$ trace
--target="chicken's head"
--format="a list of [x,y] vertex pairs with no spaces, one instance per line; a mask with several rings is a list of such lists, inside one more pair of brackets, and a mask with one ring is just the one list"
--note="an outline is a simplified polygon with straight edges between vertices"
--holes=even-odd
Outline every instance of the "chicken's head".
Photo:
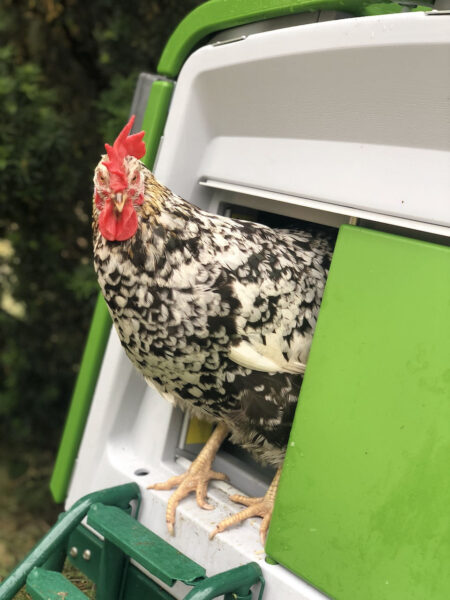
[[139,160],[145,153],[145,144],[142,139],[144,135],[143,131],[133,135],[128,135],[131,130],[134,120],[134,115],[120,133],[112,146],[105,144],[107,154],[96,167],[94,178],[94,197],[100,233],[109,241],[123,241],[129,239],[135,234],[138,227],[138,216],[136,210],[143,202],[144,196],[144,177],[142,169],[142,164]]

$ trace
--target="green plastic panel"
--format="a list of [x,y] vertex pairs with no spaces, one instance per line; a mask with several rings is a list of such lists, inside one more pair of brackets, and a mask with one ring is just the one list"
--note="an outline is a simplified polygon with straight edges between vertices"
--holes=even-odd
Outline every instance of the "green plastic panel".
[[[68,552],[73,547],[80,549],[89,549],[91,553],[90,559],[86,561],[83,557],[83,553],[79,551],[76,557],[69,556],[70,562],[98,586],[100,577],[100,571],[101,553],[103,549],[103,541],[81,524],[72,532],[67,545]],[[129,564],[126,573],[126,580],[124,584],[124,589],[123,598],[127,600],[173,600],[173,596],[160,587],[157,583],[150,579],[140,571],[133,565]]]
[[142,160],[147,167],[152,169],[157,153],[161,136],[162,136],[169,109],[170,102],[174,87],[173,82],[158,80],[153,83],[143,121],[142,129],[146,132],[144,139],[146,146],[146,153]]
[[158,585],[157,583],[150,579],[133,565],[129,565],[123,594],[123,598],[127,600],[174,600],[174,596],[170,594]]
[[[85,527],[84,525],[80,524],[73,530],[68,539],[65,550],[67,557],[71,564],[81,571],[94,583],[98,586],[99,574],[99,567],[103,546],[103,542],[100,538]],[[85,549],[89,549],[90,555],[89,561],[82,556]],[[78,551],[74,557],[70,553],[70,549],[76,547]]]
[[[50,489],[53,497],[56,502],[64,501],[91,404],[111,327],[111,319],[105,302],[101,294],[99,294],[77,380],[50,484]],[[143,128],[146,132],[145,139],[147,151],[143,161],[148,168],[152,168],[166,120],[173,88],[173,82],[158,80],[153,83],[143,121]]]
[[[192,590],[186,593],[185,599],[200,600],[221,597],[226,594],[225,598],[248,599],[262,600],[265,582],[259,565],[255,563],[249,563],[196,582]],[[83,525],[79,525],[69,538],[67,548],[89,549],[92,555],[88,561],[84,559],[80,551],[75,558],[70,557],[70,561],[90,579],[97,585],[97,596],[100,592],[101,553],[104,549],[104,542],[89,531]],[[172,600],[173,596],[166,591],[132,564],[128,564],[123,585],[123,593],[121,597],[127,600]],[[252,596],[248,589],[259,583],[259,593],[255,592]],[[172,553],[178,560],[179,553],[172,549]],[[127,532],[127,537],[133,534]],[[109,575],[112,570],[107,569]],[[168,559],[166,554],[164,560]]]
[[[347,12],[355,16],[366,16],[402,12],[402,7],[396,3],[388,2],[375,2],[371,0],[247,0],[211,0],[201,5],[194,10],[181,22],[172,35],[165,47],[158,65],[158,73],[175,78],[178,74],[183,64],[191,52],[196,49],[204,38],[220,31],[230,28],[272,18],[298,13],[321,10],[335,10]],[[418,10],[428,10],[425,6],[416,8]]]
[[22,588],[33,568],[51,565],[53,569],[62,565],[61,550],[65,547],[67,539],[86,515],[90,507],[94,504],[100,502],[120,507],[125,510],[129,509],[131,500],[136,500],[136,512],[139,512],[141,498],[139,486],[135,483],[130,483],[95,491],[77,500],[67,512],[60,514],[57,522],[41,539],[28,554],[3,581],[0,586],[0,600],[11,600],[18,591]]
[[288,448],[266,549],[269,555],[330,596],[342,600],[448,600],[450,596],[450,248],[349,226],[342,226],[338,238]]
[[117,508],[100,504],[94,504],[88,512],[88,524],[128,555],[166,584],[171,585],[178,580],[190,585],[205,576],[205,569],[178,551],[159,537],[123,511]]
[[55,501],[60,502],[64,501],[74,462],[76,458],[89,411],[111,326],[111,321],[104,298],[99,294],[89,332],[67,419],[50,483],[50,489]]
[[224,596],[224,600],[249,600],[256,599],[250,588],[259,582],[260,585],[257,600],[262,600],[264,593],[265,583],[260,566],[256,562],[251,562],[214,575],[200,582],[185,596],[184,600],[212,600]]

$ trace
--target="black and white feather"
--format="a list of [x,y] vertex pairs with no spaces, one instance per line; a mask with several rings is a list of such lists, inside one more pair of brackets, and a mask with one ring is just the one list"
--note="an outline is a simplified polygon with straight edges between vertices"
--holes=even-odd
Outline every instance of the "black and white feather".
[[137,207],[139,226],[135,235],[125,242],[109,242],[100,233],[94,222],[95,266],[100,284],[122,344],[129,358],[150,383],[165,397],[198,416],[214,422],[224,422],[232,432],[230,440],[249,450],[260,462],[279,465],[283,459],[333,250],[334,236],[325,232],[276,230],[263,225],[207,213],[181,199],[156,181],[150,171],[141,165],[145,178],[145,199],[142,206]]

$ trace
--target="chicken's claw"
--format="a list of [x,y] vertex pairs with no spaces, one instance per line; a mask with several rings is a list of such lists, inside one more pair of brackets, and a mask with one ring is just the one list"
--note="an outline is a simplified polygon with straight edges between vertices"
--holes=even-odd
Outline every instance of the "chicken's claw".
[[175,491],[170,497],[167,504],[166,515],[166,522],[170,535],[174,534],[175,515],[177,507],[180,501],[194,491],[196,494],[196,500],[199,507],[207,510],[211,510],[215,507],[206,502],[206,498],[208,481],[213,480],[224,480],[228,479],[227,475],[212,470],[211,466],[218,448],[228,433],[228,429],[223,425],[219,424],[200,453],[191,465],[186,473],[169,478],[167,481],[151,485],[146,489],[167,490],[177,487]]
[[[273,510],[273,502],[268,501],[264,498],[245,498],[241,496],[237,496],[240,498],[239,503],[247,504],[249,507],[221,521],[210,535],[210,539],[213,539],[217,534],[222,532],[226,529],[247,519],[255,516],[262,517],[263,519],[260,529],[260,536],[261,542],[264,546]],[[231,500],[236,501],[234,496],[230,496]]]
[[236,494],[229,497],[232,501],[240,504],[244,504],[247,508],[221,521],[209,536],[212,540],[217,534],[234,525],[240,523],[249,518],[257,516],[263,518],[260,529],[260,536],[261,542],[264,546],[266,539],[268,530],[273,510],[276,493],[281,472],[281,466],[277,472],[265,496],[256,498],[244,496]]
[[172,536],[174,533],[175,515],[177,507],[180,501],[194,491],[196,492],[197,505],[206,510],[211,510],[215,507],[206,502],[207,485],[209,480],[227,480],[227,475],[203,467],[194,462],[186,473],[170,478],[167,481],[151,485],[146,489],[164,490],[168,490],[178,486],[174,493],[170,497],[167,504],[166,515],[166,521],[168,529]]

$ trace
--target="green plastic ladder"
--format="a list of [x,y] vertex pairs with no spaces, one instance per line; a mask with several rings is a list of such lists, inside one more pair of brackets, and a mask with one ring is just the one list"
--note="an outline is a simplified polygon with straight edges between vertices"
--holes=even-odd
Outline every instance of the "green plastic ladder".
[[[259,599],[261,600],[264,588],[264,581],[260,567],[255,563],[249,563],[207,578],[204,568],[171,546],[136,520],[131,514],[133,500],[136,505],[135,513],[139,510],[140,500],[139,487],[133,483],[98,491],[84,497],[74,504],[0,586],[0,600],[11,600],[19,589],[26,583],[27,591],[34,600],[86,600],[87,596],[64,577],[60,571],[67,555],[97,585],[96,600],[133,600],[144,597],[159,600],[170,600],[172,596],[129,561],[132,560],[170,588],[179,581],[193,588],[185,595],[185,600],[209,600],[224,595],[225,600],[252,600],[252,585],[260,583]],[[76,548],[89,548],[89,561],[83,560]],[[80,523],[87,515],[87,522],[103,539],[91,532]]]

